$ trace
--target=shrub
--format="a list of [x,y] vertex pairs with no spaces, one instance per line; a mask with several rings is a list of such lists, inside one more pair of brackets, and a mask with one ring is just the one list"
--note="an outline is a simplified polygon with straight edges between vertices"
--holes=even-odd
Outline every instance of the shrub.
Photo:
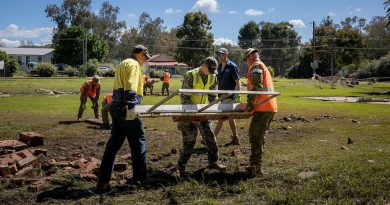
[[382,57],[379,61],[377,65],[376,73],[376,77],[390,77],[390,55],[389,55]]
[[48,63],[44,62],[46,63],[41,63],[39,64],[34,72],[35,73],[39,75],[41,77],[50,77],[54,74],[55,70],[55,66],[53,64],[49,63]]
[[9,58],[4,62],[6,70],[6,75],[7,77],[11,77],[16,73],[20,66],[16,59],[12,58]]
[[97,74],[98,74],[99,66],[99,62],[95,59],[91,59],[89,60],[88,60],[87,64],[82,66],[81,66],[79,71],[83,73],[85,72],[86,76],[91,77]]
[[65,73],[68,77],[72,77],[77,75],[78,72],[76,68],[68,66],[69,67],[67,67],[64,69]]
[[164,71],[155,70],[153,70],[149,72],[150,79],[151,78],[160,78],[161,75],[162,77],[164,73],[162,72]]
[[274,77],[275,73],[274,68],[270,66],[267,66],[268,69],[272,77]]

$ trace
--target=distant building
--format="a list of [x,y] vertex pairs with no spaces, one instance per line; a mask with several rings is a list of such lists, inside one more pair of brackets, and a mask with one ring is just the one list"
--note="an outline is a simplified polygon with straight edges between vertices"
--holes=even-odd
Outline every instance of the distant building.
[[20,65],[22,69],[27,69],[27,67],[28,63],[33,62],[37,63],[44,62],[50,62],[51,64],[53,57],[54,49],[50,48],[12,48],[0,47],[0,51],[4,51],[9,55],[7,56],[13,57],[17,60]]
[[151,60],[150,58],[147,62],[148,67],[148,71],[153,70],[163,70],[167,69],[171,74],[183,74],[191,67],[188,67],[188,65],[184,63],[180,63],[176,61],[173,57],[167,54],[159,54],[155,55],[152,55]]

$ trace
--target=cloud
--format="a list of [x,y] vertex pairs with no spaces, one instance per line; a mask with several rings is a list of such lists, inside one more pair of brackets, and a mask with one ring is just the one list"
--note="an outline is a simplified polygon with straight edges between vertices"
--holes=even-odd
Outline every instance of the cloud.
[[197,2],[193,5],[192,10],[208,11],[214,13],[218,12],[218,4],[217,0],[197,0]]
[[237,43],[230,39],[221,37],[219,38],[214,39],[214,45],[221,45],[223,43],[227,43],[233,45],[237,45]]
[[305,28],[306,26],[304,22],[300,19],[293,19],[289,21],[287,21],[295,27],[298,28]]
[[360,8],[356,8],[355,11],[357,12],[361,12],[363,10]]
[[332,11],[328,13],[328,16],[333,17],[337,16],[335,15],[337,14]]
[[245,15],[252,16],[260,16],[264,14],[264,12],[259,10],[253,9],[249,9],[245,11]]
[[169,9],[165,9],[165,13],[171,14],[175,13],[179,13],[182,11],[179,9],[176,10],[172,8],[167,8]]
[[49,27],[35,28],[31,29],[21,28],[14,24],[10,24],[4,29],[0,29],[0,38],[20,38],[27,39],[40,38],[50,36],[52,35],[52,29],[54,29]]
[[229,11],[228,14],[236,14],[238,12],[233,10],[231,11]]
[[268,10],[268,13],[271,13],[275,11],[275,9],[276,8],[272,7]]
[[137,15],[133,13],[129,13],[128,15],[127,13],[127,19],[134,19],[138,16]]
[[6,47],[15,47],[19,46],[21,42],[19,40],[11,41],[13,40],[4,39],[0,39],[1,42],[4,42]]

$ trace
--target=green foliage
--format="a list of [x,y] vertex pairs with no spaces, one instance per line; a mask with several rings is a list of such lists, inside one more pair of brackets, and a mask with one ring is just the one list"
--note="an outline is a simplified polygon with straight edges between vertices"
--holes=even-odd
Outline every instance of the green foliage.
[[240,28],[238,38],[238,43],[240,47],[244,49],[251,48],[260,48],[260,46],[261,38],[259,25],[254,22],[255,21],[251,21],[247,23],[242,27]]
[[69,77],[73,77],[77,75],[78,74],[78,70],[74,67],[69,66],[64,69],[64,73]]
[[275,75],[275,71],[273,67],[271,66],[267,66],[268,69],[272,77],[276,76]]
[[149,73],[149,77],[152,78],[160,78],[160,76],[163,76],[164,72],[160,70],[151,70]]
[[105,60],[108,54],[108,46],[106,42],[99,36],[93,33],[89,33],[85,34],[85,30],[80,27],[68,27],[58,34],[58,38],[55,44],[54,62],[63,63],[73,66],[81,65],[83,62],[83,47],[85,36],[87,37],[87,59],[96,59],[100,62]]
[[[212,27],[211,22],[207,16],[207,15],[199,11],[200,12],[190,12],[185,15],[183,25],[179,26],[176,34],[177,38],[181,39],[178,45],[176,52],[176,58],[179,62],[183,62],[187,64],[192,67],[200,66],[204,59],[209,56],[213,55],[213,41],[214,43],[213,34],[210,32]],[[197,50],[190,49],[192,48]]]
[[365,63],[360,66],[357,72],[357,78],[361,78],[378,77],[390,77],[390,54],[387,55],[383,57],[378,60],[369,61]]
[[309,78],[313,76],[313,70],[311,66],[312,56],[309,49],[305,49],[301,51],[299,58],[299,65],[294,67],[289,70],[287,75],[289,79],[290,78]]
[[[12,57],[10,59],[5,51],[0,51],[0,61],[4,61],[4,63],[5,73],[6,77],[11,77],[16,73],[20,66],[16,59]],[[4,72],[1,72],[0,75],[3,76],[4,76]]]
[[365,55],[369,59],[378,59],[383,56],[388,52],[388,42],[390,42],[390,29],[386,26],[387,22],[388,22],[384,16],[374,16],[371,21],[365,26],[364,31],[366,34],[364,37],[364,41],[365,47],[372,48],[379,48],[377,49],[368,49],[364,51]]
[[97,59],[92,59],[88,60],[87,64],[82,66],[81,65],[82,71],[84,71],[86,76],[90,77],[95,75],[98,74],[99,68],[99,63]]
[[347,65],[343,67],[342,68],[342,73],[346,75],[349,74],[350,74],[357,70],[357,68],[358,68],[356,64],[351,64]]
[[217,51],[220,48],[225,48],[229,51],[228,56],[229,60],[233,61],[237,66],[239,73],[242,76],[246,76],[247,72],[247,66],[245,62],[243,61],[244,51],[244,50],[237,46],[232,45],[228,43],[222,43],[221,45],[217,45],[216,48]]
[[40,76],[41,77],[49,77],[53,76],[53,75],[55,71],[55,66],[53,64],[49,63],[45,63],[47,62],[38,64],[37,68],[35,69],[34,73]]

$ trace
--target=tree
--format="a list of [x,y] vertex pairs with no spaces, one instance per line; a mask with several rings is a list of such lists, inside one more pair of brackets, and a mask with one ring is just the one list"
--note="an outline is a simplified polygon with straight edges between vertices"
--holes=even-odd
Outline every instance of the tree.
[[387,17],[388,21],[386,25],[386,26],[390,26],[390,0],[386,0],[384,3],[386,12],[387,13],[386,15],[386,19]]
[[238,38],[238,43],[240,47],[244,49],[251,48],[260,48],[260,40],[261,42],[260,30],[259,25],[254,22],[255,21],[251,21],[247,23],[242,27],[240,28]]
[[[80,27],[69,27],[63,31],[58,34],[58,40],[55,45],[54,61],[58,63],[64,63],[70,65],[75,66],[79,65],[83,63],[83,42],[85,38],[85,30]],[[108,46],[106,42],[99,36],[95,34],[91,33],[86,33],[87,43],[87,49],[88,53],[87,58],[90,59],[96,59],[101,62],[104,61],[108,54]]]
[[[0,61],[4,61],[4,64],[6,77],[12,77],[14,73],[18,70],[20,66],[16,59],[11,57],[10,59],[5,51],[0,51]],[[3,76],[4,74],[2,71],[0,74]]]
[[58,6],[54,4],[50,4],[47,6],[45,11],[48,17],[57,24],[57,28],[59,32],[71,26],[81,26],[87,29],[91,28],[91,18],[92,14],[91,9],[91,0],[64,0],[61,6]]
[[287,22],[274,23],[268,22],[260,22],[260,27],[261,45],[260,43],[261,57],[262,61],[267,65],[269,65],[275,68],[275,74],[278,76],[282,76],[285,74],[285,70],[292,68],[298,64],[298,47],[300,43],[301,39],[298,34],[293,28],[291,24]]
[[38,47],[34,44],[35,43],[30,40],[26,41],[22,40],[20,43],[19,47],[24,48]]
[[183,25],[179,26],[176,35],[180,40],[178,47],[176,51],[176,59],[181,62],[187,63],[188,65],[193,67],[201,65],[205,58],[213,54],[213,41],[214,43],[213,35],[210,31],[212,27],[211,22],[206,15],[200,11],[198,12],[190,12],[185,15]]
[[118,48],[117,48],[120,35],[122,30],[126,28],[126,24],[125,21],[117,21],[117,16],[119,12],[120,8],[118,7],[114,7],[110,5],[108,1],[107,1],[102,4],[102,7],[97,15],[93,14],[92,17],[92,23],[93,27],[92,28],[93,32],[97,34],[107,41],[108,45],[110,49],[110,57],[116,57],[118,54]]
[[389,51],[384,48],[388,48],[388,45],[390,41],[390,27],[386,27],[386,18],[383,16],[376,16],[372,18],[372,19],[365,27],[364,29],[366,34],[363,38],[363,40],[365,47],[370,48],[379,48],[377,49],[369,49],[365,50],[365,56],[366,56],[370,59],[378,59],[383,56]]

